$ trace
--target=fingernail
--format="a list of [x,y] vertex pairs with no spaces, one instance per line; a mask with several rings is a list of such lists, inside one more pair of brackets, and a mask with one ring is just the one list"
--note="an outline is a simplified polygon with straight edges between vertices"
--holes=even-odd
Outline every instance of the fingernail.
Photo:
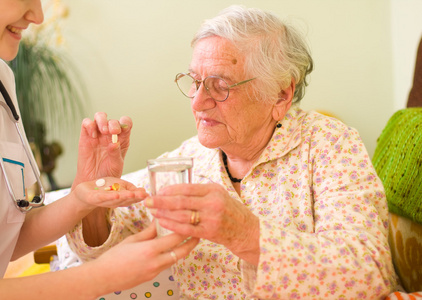
[[123,130],[124,129],[128,128],[128,125],[126,124],[120,124],[120,126]]
[[147,197],[144,201],[145,206],[149,208],[153,206],[153,199],[151,197]]

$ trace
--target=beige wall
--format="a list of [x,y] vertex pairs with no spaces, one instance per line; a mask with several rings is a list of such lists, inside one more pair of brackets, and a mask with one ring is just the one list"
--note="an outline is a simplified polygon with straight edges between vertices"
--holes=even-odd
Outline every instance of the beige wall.
[[417,48],[422,37],[422,1],[418,0],[391,0],[391,11],[392,44],[393,62],[393,79],[395,106],[396,111],[406,106],[408,95],[413,82],[414,69],[416,57]]
[[[90,93],[91,117],[95,111],[106,111],[112,119],[125,115],[132,116],[134,123],[131,145],[126,161],[125,173],[144,167],[146,160],[176,147],[185,139],[196,134],[188,100],[181,95],[173,81],[176,73],[186,70],[191,57],[190,40],[203,19],[213,17],[231,2],[224,0],[203,1],[199,0],[185,0],[181,1],[159,0],[152,1],[136,0],[65,0],[70,9],[70,16],[63,24],[63,32],[70,52],[82,71]],[[303,29],[309,42],[315,62],[315,70],[311,77],[311,83],[301,106],[306,109],[318,109],[332,112],[349,125],[358,129],[370,153],[374,151],[376,140],[395,108],[392,70],[393,66],[390,2],[383,0],[316,0],[273,0],[243,0],[234,3],[270,10],[282,18],[287,18]],[[60,158],[55,176],[61,185],[69,185],[75,173],[77,136],[73,141],[65,143],[65,155]]]

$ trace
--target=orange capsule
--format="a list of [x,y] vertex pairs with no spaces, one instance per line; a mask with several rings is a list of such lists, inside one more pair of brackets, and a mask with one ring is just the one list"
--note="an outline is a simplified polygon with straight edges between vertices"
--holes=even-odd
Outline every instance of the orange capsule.
[[118,183],[114,183],[111,187],[113,190],[118,191],[120,190],[120,184]]

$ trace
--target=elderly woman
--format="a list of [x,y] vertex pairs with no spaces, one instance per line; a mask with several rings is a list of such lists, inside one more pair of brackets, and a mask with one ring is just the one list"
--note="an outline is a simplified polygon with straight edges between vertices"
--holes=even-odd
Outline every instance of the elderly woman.
[[[387,241],[387,207],[383,188],[358,133],[338,120],[313,112],[306,113],[297,106],[304,95],[307,75],[311,72],[313,63],[306,45],[298,32],[271,14],[258,10],[234,6],[223,11],[215,18],[205,21],[192,41],[193,55],[188,71],[177,75],[176,82],[182,93],[189,98],[196,123],[198,135],[186,141],[177,149],[162,156],[194,156],[194,173],[193,184],[169,186],[137,205],[113,210],[107,214],[107,224],[97,227],[96,231],[84,230],[79,226],[70,233],[71,243],[83,259],[89,260],[120,241],[125,236],[141,230],[150,222],[148,209],[162,226],[180,234],[201,238],[200,244],[187,256],[174,265],[173,270],[181,292],[181,299],[282,299],[293,298],[372,299],[386,297],[395,287],[394,273]],[[137,186],[149,187],[146,169],[130,175]],[[92,219],[106,220],[103,214],[88,216]]]

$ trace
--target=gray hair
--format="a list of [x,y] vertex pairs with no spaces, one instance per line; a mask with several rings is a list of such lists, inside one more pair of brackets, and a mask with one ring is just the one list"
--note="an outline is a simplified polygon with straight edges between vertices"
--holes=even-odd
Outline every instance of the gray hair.
[[308,47],[300,33],[291,26],[284,23],[275,15],[258,9],[234,5],[225,9],[212,19],[205,20],[193,38],[191,45],[195,47],[196,43],[202,39],[213,36],[219,36],[232,42],[240,51],[246,55],[245,74],[257,78],[251,82],[254,86],[253,97],[267,102],[274,102],[278,97],[279,92],[289,86],[293,80],[296,85],[293,102],[298,102],[303,98],[308,81],[307,77],[313,68],[313,62]]

